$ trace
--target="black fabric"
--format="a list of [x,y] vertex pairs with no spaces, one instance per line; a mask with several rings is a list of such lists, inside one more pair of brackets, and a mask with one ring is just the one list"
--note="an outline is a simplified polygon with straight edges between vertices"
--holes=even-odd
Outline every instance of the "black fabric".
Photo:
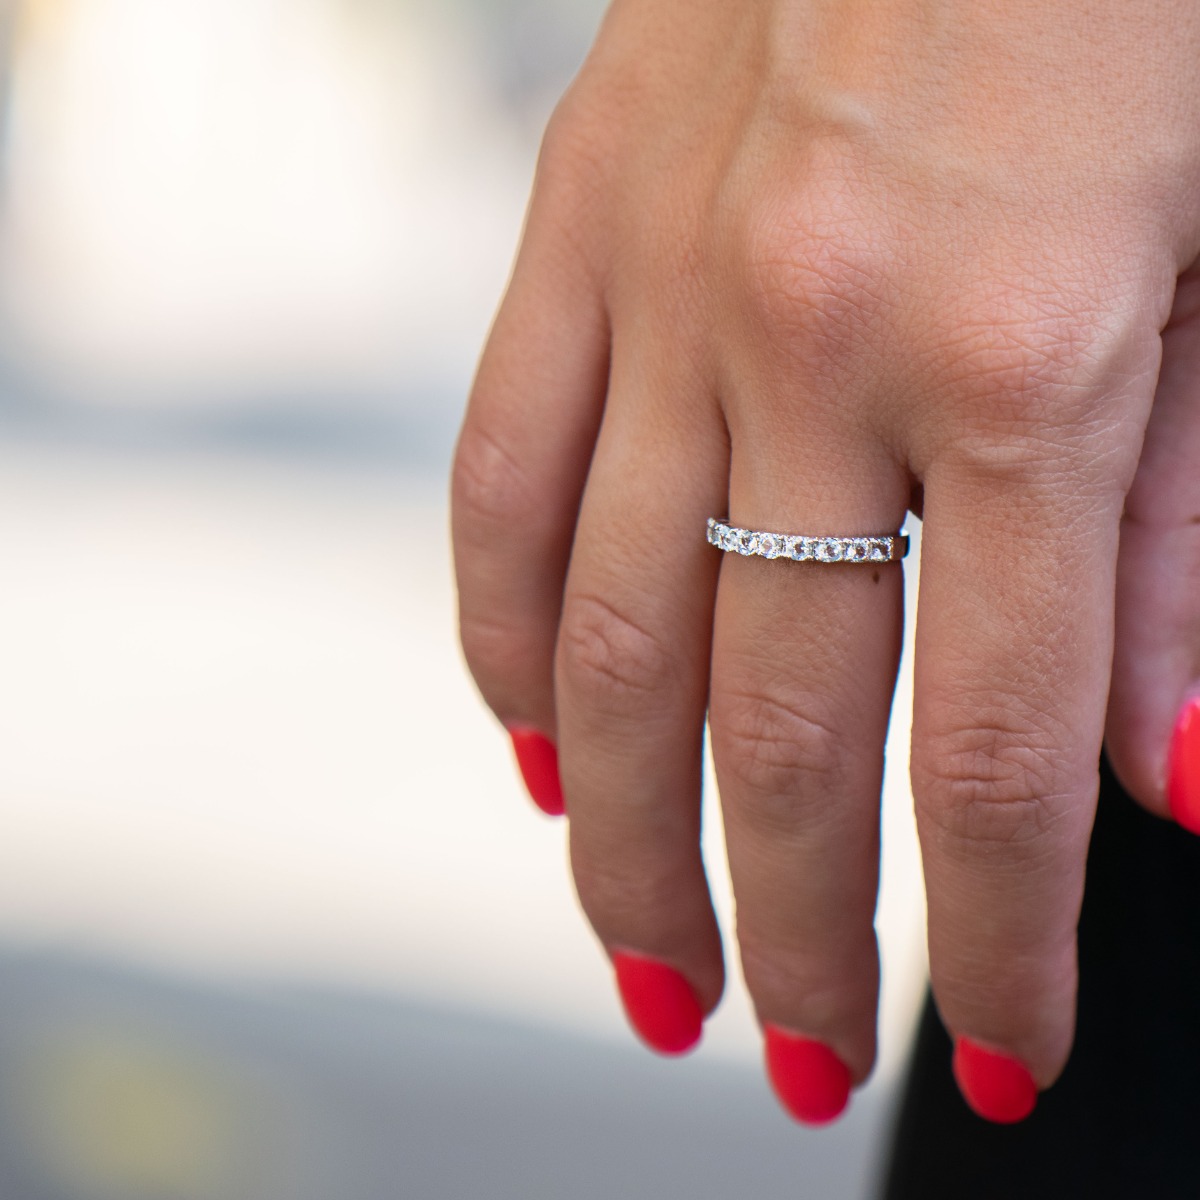
[[1104,763],[1098,815],[1090,849],[1080,933],[1080,987],[1075,1048],[1061,1080],[1040,1098],[1034,1114],[1020,1125],[1000,1128],[976,1118],[962,1102],[950,1073],[951,1044],[929,1000],[926,1005],[895,1130],[884,1200],[1200,1200],[1200,839],[1134,806]]

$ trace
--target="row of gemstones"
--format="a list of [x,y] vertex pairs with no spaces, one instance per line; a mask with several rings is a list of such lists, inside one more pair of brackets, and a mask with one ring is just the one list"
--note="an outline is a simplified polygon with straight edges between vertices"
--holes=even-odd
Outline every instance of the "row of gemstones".
[[819,538],[752,531],[728,526],[710,518],[708,522],[707,541],[721,550],[771,559],[783,557],[798,561],[815,561],[825,563],[848,562],[889,562],[893,553],[893,538]]

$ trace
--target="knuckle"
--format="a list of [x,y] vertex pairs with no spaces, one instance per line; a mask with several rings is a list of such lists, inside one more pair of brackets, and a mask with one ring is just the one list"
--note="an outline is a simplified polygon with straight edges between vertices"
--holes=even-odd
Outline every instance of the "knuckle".
[[452,473],[452,502],[456,537],[473,542],[488,542],[499,529],[537,513],[530,480],[516,453],[508,447],[502,437],[492,432],[484,421],[474,418],[465,424],[456,452]]
[[785,211],[757,208],[746,221],[742,263],[745,310],[761,335],[782,343],[798,359],[818,362],[835,361],[856,349],[880,301],[884,267],[875,251],[864,241],[853,237],[854,222],[846,221],[824,229],[824,220],[802,211]]
[[550,680],[548,648],[538,631],[517,621],[465,612],[460,616],[459,637],[467,666],[487,700],[495,706],[500,693],[507,695],[532,682],[544,682],[548,692]]
[[1015,402],[1032,402],[1050,390],[1068,389],[1080,382],[1091,351],[1089,344],[1094,332],[1079,314],[1055,310],[1048,302],[1039,308],[1029,304],[1022,305],[1010,300],[1008,312],[998,313],[984,306],[984,312],[969,313],[958,327],[956,365],[966,382],[975,382],[987,396],[1011,395]]
[[680,896],[686,893],[686,881],[659,860],[651,861],[633,861],[628,854],[608,855],[604,857],[587,856],[573,843],[572,850],[572,872],[581,905],[589,921],[606,941],[621,941],[632,930],[645,931],[651,926],[676,925],[680,917]]
[[797,698],[776,696],[761,688],[725,693],[718,705],[714,704],[712,731],[715,754],[724,774],[753,806],[756,820],[771,830],[791,831],[815,800],[827,798],[827,788],[820,786],[837,774],[845,756],[844,742],[831,725],[802,706]]
[[838,362],[867,343],[890,293],[889,279],[894,270],[893,255],[886,247],[884,218],[858,197],[854,172],[830,170],[784,199],[768,189],[745,207],[736,236],[743,309],[759,335],[781,345],[791,356],[817,369]]
[[742,925],[738,927],[738,942],[742,971],[748,988],[758,1003],[783,1012],[791,1011],[803,1016],[803,1026],[815,1031],[843,1029],[859,1023],[872,1024],[878,992],[878,959],[872,930],[869,939],[844,938],[839,945],[822,945],[816,954],[811,938],[782,946],[776,941],[755,936]]
[[603,199],[606,182],[618,157],[617,151],[619,122],[613,121],[611,107],[606,121],[603,105],[590,98],[590,90],[577,81],[558,102],[546,125],[539,150],[535,180],[535,201],[547,200],[567,214],[577,214],[596,207]]
[[661,641],[609,602],[592,595],[570,594],[564,608],[558,643],[559,669],[563,684],[594,709],[609,716],[623,716],[632,710],[642,713],[657,707],[680,674]]
[[1077,796],[1069,768],[1048,737],[1029,730],[1017,731],[998,723],[961,730],[936,740],[921,753],[914,753],[912,768],[914,796],[920,818],[948,847],[969,846],[974,853],[1032,847],[1052,835]]
[[578,80],[560,101],[547,123],[539,150],[526,228],[539,231],[541,245],[565,277],[587,279],[595,287],[601,287],[607,275],[605,246],[610,226],[610,212],[621,156],[621,135],[615,120],[605,121],[597,101],[583,98]]
[[1118,474],[1115,460],[1130,435],[1121,405],[1114,403],[1110,386],[1122,357],[1130,354],[1128,333],[1096,306],[1080,299],[991,287],[935,315],[929,369],[935,388],[953,401],[952,419],[943,425],[946,458],[980,476],[1021,481],[1068,468],[1075,475],[1090,464],[1101,474]]

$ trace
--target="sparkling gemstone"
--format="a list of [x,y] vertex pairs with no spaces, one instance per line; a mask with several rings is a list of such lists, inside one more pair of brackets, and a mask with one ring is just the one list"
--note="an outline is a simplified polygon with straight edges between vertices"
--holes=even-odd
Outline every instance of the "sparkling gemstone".
[[869,560],[873,562],[885,562],[889,560],[889,547],[887,541],[883,539],[874,539],[870,540]]
[[762,533],[758,539],[757,552],[762,556],[769,559],[773,559],[779,556],[783,550],[782,539],[777,535],[770,533]]
[[818,541],[815,553],[817,560],[824,563],[835,563],[841,561],[843,557],[843,546],[837,539],[827,538]]
[[855,562],[864,562],[868,559],[870,544],[868,539],[856,538],[849,541],[845,548],[844,561]]
[[737,547],[738,552],[744,555],[752,555],[757,552],[759,539],[757,534],[753,531],[742,529],[737,530]]
[[789,553],[792,559],[796,561],[809,561],[813,556],[813,544],[811,539],[802,536],[798,536],[790,539],[791,545]]

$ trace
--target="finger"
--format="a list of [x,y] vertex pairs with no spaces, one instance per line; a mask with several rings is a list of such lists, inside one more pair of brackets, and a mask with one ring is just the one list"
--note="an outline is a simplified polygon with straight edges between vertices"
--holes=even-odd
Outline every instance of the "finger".
[[[885,738],[902,634],[902,573],[899,564],[822,564],[725,555],[716,608],[710,721],[738,919],[737,932],[744,974],[765,1034],[768,1074],[783,1105],[796,1119],[819,1124],[836,1116],[846,1104],[851,1083],[863,1081],[873,1066],[879,969],[873,920],[878,880],[879,807]],[[883,454],[814,444],[800,462],[771,453],[770,441],[735,426],[731,505],[741,524],[784,532],[863,535],[895,531],[904,512],[908,480]],[[783,436],[779,445],[796,445],[800,439]]]
[[926,475],[920,606],[916,643],[912,776],[926,880],[931,978],[942,1017],[957,1041],[955,1071],[968,1102],[982,1115],[1001,1122],[1022,1118],[1062,1069],[1073,1037],[1076,972],[1075,939],[1087,846],[1098,787],[1098,758],[1111,655],[1111,624],[1120,487],[1102,481],[1094,464],[1105,456],[1094,447],[1055,467],[1024,468],[973,463],[936,466]]
[[553,657],[563,586],[577,511],[604,402],[608,356],[608,329],[599,290],[564,226],[563,210],[573,215],[577,208],[562,200],[552,174],[534,195],[527,237],[481,361],[455,457],[452,490],[452,517],[461,637],[466,659],[486,702],[510,731],[520,765],[534,800],[548,813],[562,813],[562,800],[556,767]]
[[1163,335],[1163,362],[1137,474],[1125,507],[1118,564],[1114,665],[1106,743],[1112,765],[1128,791],[1151,811],[1172,816],[1191,832],[1200,833],[1200,443],[1200,272],[1180,281],[1172,317]]
[[[700,791],[715,562],[705,541],[706,520],[723,502],[729,473],[724,428],[700,381],[680,374],[678,356],[640,354],[629,361],[614,360],[613,388],[581,513],[566,591],[558,651],[557,696],[562,773],[568,801],[572,865],[581,905],[612,958],[629,1019],[646,1043],[665,1054],[688,1050],[700,1037],[702,1017],[716,1007],[723,985],[721,946],[700,852]],[[679,404],[679,396],[700,396],[698,404]]]

